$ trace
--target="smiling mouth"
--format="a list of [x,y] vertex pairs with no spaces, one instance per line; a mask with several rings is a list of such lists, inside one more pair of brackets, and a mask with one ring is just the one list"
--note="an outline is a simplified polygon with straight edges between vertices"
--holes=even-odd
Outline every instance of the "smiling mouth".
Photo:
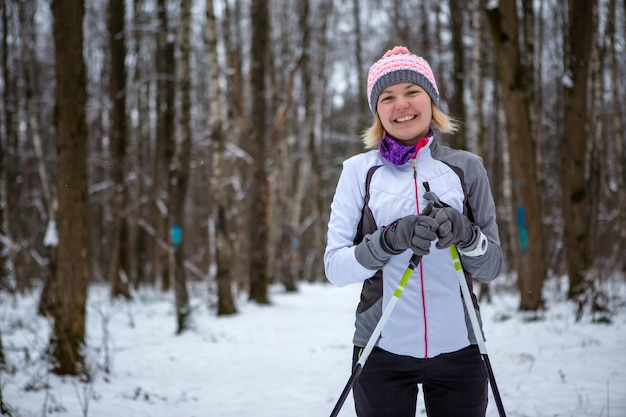
[[403,116],[398,118],[394,120],[397,123],[401,123],[409,121],[414,119],[418,116],[414,115],[406,115],[408,116]]

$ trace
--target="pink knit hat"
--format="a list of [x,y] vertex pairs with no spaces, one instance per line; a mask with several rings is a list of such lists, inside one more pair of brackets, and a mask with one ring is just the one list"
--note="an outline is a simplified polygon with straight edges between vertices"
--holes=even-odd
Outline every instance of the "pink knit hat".
[[423,58],[413,54],[405,46],[395,46],[393,49],[389,50],[376,62],[371,67],[368,74],[367,85],[367,94],[370,108],[373,114],[376,114],[377,103],[379,96],[385,88],[391,85],[404,82],[408,82],[416,84],[423,88],[429,95],[435,104],[439,106],[439,93],[435,79],[431,68],[427,61]]

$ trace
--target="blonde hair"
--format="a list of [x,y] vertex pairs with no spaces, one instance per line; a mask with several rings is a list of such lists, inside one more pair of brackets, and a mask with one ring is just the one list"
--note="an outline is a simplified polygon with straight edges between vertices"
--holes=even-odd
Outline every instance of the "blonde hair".
[[[453,133],[459,130],[459,122],[446,114],[433,103],[432,106],[432,119],[431,123],[433,127],[442,133]],[[386,133],[379,118],[378,114],[376,114],[373,123],[363,134],[363,141],[366,149],[371,149],[379,146]]]

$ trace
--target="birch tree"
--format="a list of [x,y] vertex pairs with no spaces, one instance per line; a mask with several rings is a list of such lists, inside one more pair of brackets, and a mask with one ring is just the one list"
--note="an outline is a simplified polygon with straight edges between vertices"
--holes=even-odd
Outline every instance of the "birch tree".
[[252,202],[248,194],[251,182],[250,175],[250,166],[254,163],[251,149],[252,129],[246,113],[245,103],[249,100],[243,96],[248,85],[243,69],[245,57],[244,48],[244,35],[247,22],[243,17],[245,11],[240,0],[236,0],[232,3],[228,0],[223,0],[224,19],[222,23],[224,47],[226,52],[225,63],[227,70],[223,75],[227,81],[224,91],[225,95],[225,109],[224,130],[232,140],[226,143],[233,158],[231,177],[231,184],[233,188],[233,201],[229,208],[233,214],[231,232],[233,249],[233,256],[231,280],[239,288],[249,288],[250,282],[250,270],[251,264],[247,258],[241,258],[242,254],[248,254],[255,245],[250,240],[250,228],[248,224],[251,213]]
[[301,68],[302,90],[302,107],[305,111],[304,118],[298,131],[297,138],[302,156],[298,168],[298,174],[293,195],[293,202],[290,206],[291,210],[291,223],[289,229],[293,234],[288,243],[291,247],[289,261],[289,270],[294,278],[290,289],[295,290],[297,280],[296,276],[300,270],[299,266],[302,260],[301,245],[301,229],[303,209],[312,174],[312,160],[315,150],[310,146],[314,139],[313,125],[315,114],[313,89],[312,46],[312,34],[310,18],[310,0],[299,0],[298,5],[299,25],[302,30],[302,53]]
[[[274,260],[274,268],[270,268],[288,292],[296,291],[297,287],[295,274],[298,254],[298,239],[297,232],[301,215],[301,204],[308,174],[307,156],[303,149],[306,142],[308,108],[298,106],[307,100],[307,85],[305,64],[310,53],[309,16],[310,10],[308,0],[295,1],[296,11],[294,20],[289,19],[292,14],[287,6],[281,9],[277,23],[281,47],[276,55],[280,57],[270,68],[273,74],[271,89],[277,111],[272,124],[270,156],[277,156],[273,169],[271,190],[274,197],[271,201],[272,213],[272,222],[275,226],[270,232],[274,237],[270,251],[270,260]],[[301,85],[302,97],[297,97],[296,85]],[[302,29],[298,32],[293,30],[294,25]],[[301,109],[302,113],[298,115],[297,109]],[[286,5],[294,4],[287,1]]]
[[222,94],[220,86],[220,69],[218,55],[217,21],[215,13],[215,6],[213,0],[206,0],[206,9],[207,19],[205,31],[205,38],[208,60],[209,122],[211,133],[212,166],[211,189],[213,196],[211,221],[215,224],[215,241],[217,294],[218,298],[217,315],[228,315],[236,313],[236,309],[233,299],[231,287],[232,262],[233,256],[232,229],[233,225],[227,189],[230,182],[229,178],[232,173],[228,169],[229,165],[226,160],[226,138],[223,127]]

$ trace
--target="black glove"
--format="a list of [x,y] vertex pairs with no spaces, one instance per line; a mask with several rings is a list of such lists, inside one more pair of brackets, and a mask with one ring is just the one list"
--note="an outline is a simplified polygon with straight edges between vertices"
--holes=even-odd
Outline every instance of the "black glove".
[[383,240],[387,247],[384,244],[382,248],[392,254],[398,254],[410,248],[416,255],[423,256],[429,253],[431,242],[437,239],[437,235],[434,231],[438,228],[435,220],[424,213],[423,215],[412,215],[406,216],[395,221],[385,228]]
[[473,242],[476,234],[476,228],[467,217],[457,210],[451,207],[445,207],[441,208],[434,208],[429,215],[438,223],[437,234],[439,239],[436,245],[437,248],[446,248],[454,244],[460,248],[467,247]]

